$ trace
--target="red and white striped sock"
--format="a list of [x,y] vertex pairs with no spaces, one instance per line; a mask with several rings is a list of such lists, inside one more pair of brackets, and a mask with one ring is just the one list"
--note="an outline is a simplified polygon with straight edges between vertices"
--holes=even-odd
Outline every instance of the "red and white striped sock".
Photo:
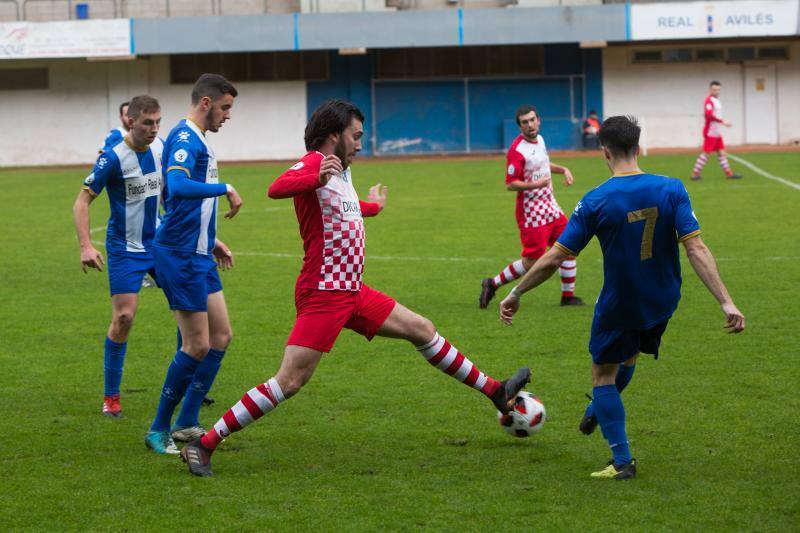
[[520,259],[508,265],[497,275],[491,280],[495,288],[497,288],[524,275],[526,271],[523,265],[523,260]]
[[570,298],[574,296],[574,292],[576,277],[577,266],[576,265],[576,261],[574,257],[570,257],[565,260],[562,263],[559,270],[561,279],[561,283],[562,297]]
[[285,400],[283,393],[276,379],[273,377],[266,382],[257,386],[246,393],[241,400],[225,413],[222,418],[217,421],[213,428],[201,438],[202,445],[206,448],[213,451],[223,439],[232,433],[240,430],[272,410],[280,403]]
[[700,175],[702,169],[708,161],[708,157],[706,153],[702,152],[698,157],[695,163],[693,170],[693,175],[696,176]]
[[717,158],[721,167],[726,175],[729,176],[733,173],[728,162],[727,155],[723,155],[719,154]]
[[445,339],[437,333],[431,341],[421,346],[417,346],[417,350],[424,356],[429,363],[449,375],[469,386],[480,391],[490,398],[500,387],[501,383],[480,371],[476,366]]

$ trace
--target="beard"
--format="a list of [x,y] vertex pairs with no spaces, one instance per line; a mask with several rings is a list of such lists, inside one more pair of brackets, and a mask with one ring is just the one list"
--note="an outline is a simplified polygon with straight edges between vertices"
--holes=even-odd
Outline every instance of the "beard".
[[349,165],[347,158],[347,150],[344,141],[343,135],[340,135],[339,139],[336,144],[334,148],[334,153],[340,160],[342,165],[343,171],[347,169]]

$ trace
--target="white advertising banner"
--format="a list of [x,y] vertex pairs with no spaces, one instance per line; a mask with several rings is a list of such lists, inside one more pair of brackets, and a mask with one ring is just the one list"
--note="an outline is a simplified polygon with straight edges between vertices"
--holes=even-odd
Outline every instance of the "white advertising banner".
[[111,20],[93,20],[50,22],[22,22],[0,23],[0,59],[64,58],[71,57],[103,57],[126,56],[134,54],[130,19],[115,19]]
[[632,40],[687,39],[725,37],[746,37],[796,35],[798,31],[798,0],[741,0],[739,1],[720,1],[648,4],[632,4],[630,16],[630,36]]

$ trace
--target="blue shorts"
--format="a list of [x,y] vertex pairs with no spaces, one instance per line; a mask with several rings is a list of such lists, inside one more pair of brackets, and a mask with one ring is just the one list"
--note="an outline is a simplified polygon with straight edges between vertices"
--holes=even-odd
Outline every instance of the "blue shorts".
[[108,253],[107,259],[108,265],[109,285],[111,297],[117,294],[130,293],[139,293],[141,288],[144,276],[149,273],[154,277],[154,259],[152,254],[147,253],[126,255],[124,254]]
[[217,270],[217,266],[212,257],[192,252],[183,252],[155,247],[155,266],[158,277],[157,281],[165,294],[171,310],[194,311],[207,312],[208,295],[222,290],[222,285]]
[[621,363],[640,352],[651,354],[657,359],[661,338],[667,327],[669,319],[645,330],[607,329],[601,327],[595,318],[592,327],[589,348],[594,364],[600,364]]

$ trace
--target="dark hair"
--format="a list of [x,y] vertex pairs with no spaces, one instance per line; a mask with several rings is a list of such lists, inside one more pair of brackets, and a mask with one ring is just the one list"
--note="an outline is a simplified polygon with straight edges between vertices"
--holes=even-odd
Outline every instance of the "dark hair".
[[129,117],[135,119],[142,113],[151,113],[160,110],[160,104],[156,99],[148,95],[140,95],[132,98],[128,105],[129,105],[127,115]]
[[119,115],[122,115],[123,110],[125,106],[129,106],[130,104],[130,102],[128,101],[124,101],[126,102],[121,103],[119,107]]
[[212,101],[216,101],[224,95],[229,94],[235,98],[238,94],[237,89],[224,77],[218,74],[204,73],[199,77],[194,86],[192,92],[192,104],[196,104],[204,97],[209,97]]
[[712,80],[709,85],[710,86],[720,86],[721,88],[721,82],[720,82],[717,80]]
[[531,105],[525,104],[519,107],[516,111],[515,115],[515,119],[518,126],[520,125],[519,117],[527,114],[533,111],[539,118],[539,114],[535,107]]
[[364,116],[360,109],[350,102],[338,99],[331,99],[320,105],[313,113],[305,129],[304,139],[307,151],[318,150],[330,134],[341,134],[350,124],[354,118],[364,123]]
[[595,110],[590,110],[589,115],[596,114],[597,114],[597,111]]
[[641,129],[635,117],[631,116],[613,116],[606,119],[602,124],[598,136],[600,144],[604,147],[608,149],[612,156],[616,158],[629,158],[634,155],[639,144]]

